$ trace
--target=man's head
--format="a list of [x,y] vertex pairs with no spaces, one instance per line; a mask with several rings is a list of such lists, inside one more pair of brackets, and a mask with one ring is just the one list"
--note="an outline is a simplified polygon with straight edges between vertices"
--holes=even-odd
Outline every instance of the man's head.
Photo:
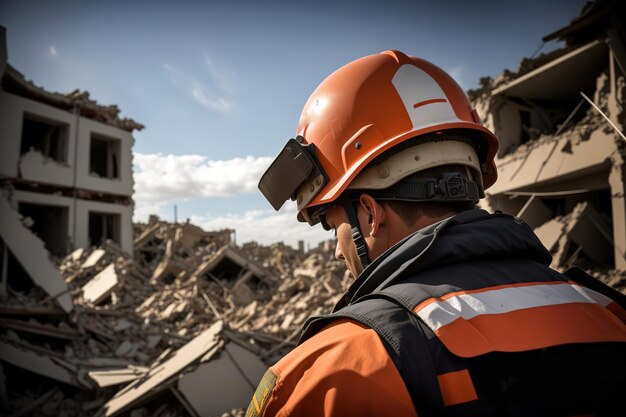
[[[330,75],[312,94],[305,106],[298,126],[296,139],[291,139],[260,180],[259,188],[277,211],[288,198],[297,201],[299,220],[336,228],[339,241],[338,256],[344,258],[356,276],[360,271],[358,266],[351,266],[353,249],[362,267],[412,230],[455,213],[460,206],[474,205],[484,194],[484,189],[495,183],[496,171],[493,159],[497,150],[497,138],[484,127],[464,92],[448,74],[429,62],[394,51],[386,51],[351,62]],[[354,248],[341,243],[346,229],[347,224]]]
[[[367,260],[374,260],[388,249],[407,236],[427,226],[463,211],[472,209],[476,207],[475,202],[470,200],[453,202],[392,200],[380,199],[376,197],[377,192],[369,190],[354,190],[350,194],[359,227],[367,252]],[[337,244],[335,255],[338,259],[344,260],[349,271],[356,277],[361,273],[365,266],[358,255],[353,236],[353,226],[350,222],[343,204],[328,207],[321,221],[328,228],[334,230],[337,238]],[[464,166],[447,166],[433,168],[413,175],[408,179],[413,180],[439,178],[446,174],[457,174],[464,175]]]

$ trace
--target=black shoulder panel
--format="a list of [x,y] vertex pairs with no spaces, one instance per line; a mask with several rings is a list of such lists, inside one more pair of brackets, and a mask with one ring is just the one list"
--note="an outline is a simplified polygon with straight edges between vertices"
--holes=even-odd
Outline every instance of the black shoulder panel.
[[[433,356],[429,354],[430,350],[429,341],[437,342],[436,336],[411,313],[391,300],[382,297],[369,299],[346,307],[338,312],[325,316],[313,318],[305,324],[305,328],[299,343],[303,342],[319,331],[330,322],[340,318],[347,318],[363,324],[373,329],[378,334],[404,381],[410,394],[416,410],[419,416],[441,416],[445,411],[434,365],[435,361]],[[416,335],[416,327],[420,333]]]

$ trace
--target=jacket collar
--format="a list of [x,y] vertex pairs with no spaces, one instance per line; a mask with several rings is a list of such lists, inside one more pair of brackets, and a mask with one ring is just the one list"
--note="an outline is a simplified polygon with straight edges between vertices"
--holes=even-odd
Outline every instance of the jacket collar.
[[406,237],[377,258],[362,272],[332,310],[336,311],[366,295],[382,289],[407,274],[414,274],[440,265],[458,263],[471,260],[495,258],[526,258],[546,265],[550,264],[552,257],[529,227],[521,219],[501,213],[490,214],[480,208],[463,212],[426,227]]

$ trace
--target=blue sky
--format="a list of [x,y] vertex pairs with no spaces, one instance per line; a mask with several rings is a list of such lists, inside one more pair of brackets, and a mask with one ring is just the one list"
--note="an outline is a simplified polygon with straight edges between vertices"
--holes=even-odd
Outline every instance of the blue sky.
[[[294,245],[299,238],[312,244],[331,237],[328,232],[295,223],[293,206],[288,205],[276,214],[255,188],[259,176],[288,138],[293,136],[302,107],[313,90],[331,72],[355,58],[393,48],[427,59],[448,71],[467,89],[477,87],[480,76],[497,76],[506,68],[516,70],[521,58],[531,56],[542,44],[542,37],[568,24],[580,11],[585,0],[531,1],[265,1],[68,1],[0,0],[0,25],[7,28],[8,62],[37,84],[50,91],[69,92],[77,88],[88,91],[101,104],[118,104],[124,117],[131,117],[147,128],[134,134],[136,220],[144,220],[150,212],[173,220],[173,205],[177,204],[179,219],[188,218],[208,229],[236,228],[239,243],[253,239],[265,243],[281,240]],[[544,52],[560,46],[554,41],[542,47]]]

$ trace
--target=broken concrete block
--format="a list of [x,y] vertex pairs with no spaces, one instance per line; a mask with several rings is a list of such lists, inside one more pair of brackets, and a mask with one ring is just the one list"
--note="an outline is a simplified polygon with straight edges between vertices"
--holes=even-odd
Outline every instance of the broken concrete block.
[[230,245],[222,248],[216,254],[199,266],[193,274],[194,277],[199,277],[211,271],[215,276],[220,276],[223,274],[234,281],[238,281],[238,274],[242,274],[248,271],[253,273],[247,277],[255,276],[258,281],[264,282],[269,286],[276,286],[280,280],[269,271],[250,259],[240,250]]
[[188,249],[192,249],[206,234],[201,228],[189,223],[185,223],[179,227],[176,231],[175,238],[174,240],[183,247]]
[[161,341],[162,337],[159,335],[151,335],[147,337],[147,345],[151,348],[152,348],[156,347],[159,342]]
[[82,269],[87,269],[92,267],[95,266],[106,253],[107,252],[103,249],[95,249],[89,256],[81,266]]
[[113,263],[109,265],[83,286],[82,291],[84,300],[93,304],[98,304],[108,297],[118,284],[118,276],[114,265]]
[[68,256],[72,261],[76,262],[80,260],[85,250],[84,248],[78,248],[69,254]]
[[170,257],[165,257],[157,266],[154,271],[152,277],[153,281],[163,280],[169,283],[182,271],[185,270],[184,266],[180,264]]
[[134,325],[133,323],[125,319],[121,319],[119,320],[118,320],[113,329],[115,332],[119,332],[130,328]]
[[134,344],[129,341],[123,341],[117,348],[115,351],[115,355],[118,357],[124,357],[129,356],[133,349]]
[[284,317],[283,321],[280,326],[283,329],[288,329],[295,318],[295,314],[291,313],[289,313]]
[[245,283],[241,283],[241,284],[234,287],[230,292],[229,299],[237,306],[245,306],[251,303],[254,299],[254,293]]
[[589,203],[585,202],[578,205],[572,212],[572,217],[566,227],[566,232],[569,237],[577,246],[581,247],[583,252],[594,262],[601,265],[605,264],[611,257],[613,253],[612,230],[608,223]]
[[591,260],[599,264],[604,264],[609,260],[612,254],[611,228],[606,221],[589,203],[585,202],[579,204],[567,215],[552,219],[535,229],[535,233],[546,247],[553,255],[553,261],[551,265],[556,268],[565,267],[568,260],[568,253],[572,242]]
[[139,249],[148,243],[154,236],[160,228],[161,224],[157,222],[151,225],[150,227],[143,231],[143,233],[134,240],[133,245],[135,250]]

